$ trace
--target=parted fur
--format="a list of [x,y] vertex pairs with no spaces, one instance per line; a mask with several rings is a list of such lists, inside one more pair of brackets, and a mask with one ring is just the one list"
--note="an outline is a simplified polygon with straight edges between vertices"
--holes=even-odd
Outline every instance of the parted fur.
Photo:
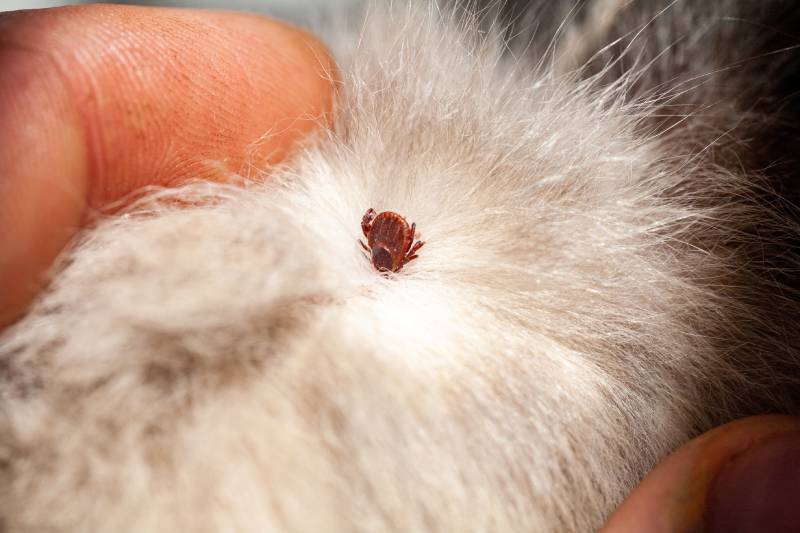
[[[21,322],[0,337],[0,518],[7,531],[325,531],[593,531],[657,460],[690,437],[727,419],[755,412],[797,412],[799,363],[794,247],[797,231],[791,205],[791,66],[797,62],[791,35],[765,18],[755,2],[597,2],[576,4],[507,5],[499,19],[488,11],[413,3],[370,6],[357,30],[336,30],[329,35],[341,81],[332,127],[310,138],[289,162],[243,188],[198,183],[173,191],[152,192],[124,217],[109,218],[85,233],[58,266],[52,285]],[[358,245],[361,216],[367,208],[396,211],[415,223],[427,246],[397,274],[379,275]],[[784,7],[783,21],[796,20],[798,8],[776,1],[757,3]]]

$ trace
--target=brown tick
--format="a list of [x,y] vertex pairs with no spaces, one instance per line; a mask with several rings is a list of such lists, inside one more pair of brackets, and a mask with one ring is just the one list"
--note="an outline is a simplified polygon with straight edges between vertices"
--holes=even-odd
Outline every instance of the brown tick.
[[367,244],[359,240],[361,245],[370,255],[372,263],[377,270],[383,272],[389,271],[397,273],[404,265],[417,257],[416,252],[425,244],[422,240],[414,243],[416,224],[409,225],[404,217],[396,213],[388,211],[377,214],[375,210],[371,208],[366,211],[361,222],[362,230],[367,240]]

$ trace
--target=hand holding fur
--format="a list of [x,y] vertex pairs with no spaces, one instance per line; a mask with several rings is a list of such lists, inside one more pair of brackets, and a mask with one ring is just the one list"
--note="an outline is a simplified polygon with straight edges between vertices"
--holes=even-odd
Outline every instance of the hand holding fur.
[[[705,123],[693,114],[683,134],[652,119],[677,93],[635,95],[636,78],[649,76],[645,65],[609,82],[613,64],[586,78],[569,66],[580,50],[535,65],[506,55],[498,27],[478,38],[480,20],[420,6],[373,9],[357,40],[348,33],[331,38],[343,78],[333,129],[309,140],[293,161],[274,171],[267,183],[242,189],[204,183],[152,195],[126,217],[108,220],[84,236],[28,317],[0,340],[0,513],[10,531],[592,531],[658,458],[705,427],[757,409],[795,409],[794,295],[776,280],[776,264],[763,255],[794,236],[793,221],[763,201],[766,177],[707,155],[736,145],[711,145],[718,114]],[[376,273],[358,246],[361,214],[368,207],[395,211],[416,222],[426,245],[417,259],[389,278]],[[178,210],[174,198],[197,206]]]

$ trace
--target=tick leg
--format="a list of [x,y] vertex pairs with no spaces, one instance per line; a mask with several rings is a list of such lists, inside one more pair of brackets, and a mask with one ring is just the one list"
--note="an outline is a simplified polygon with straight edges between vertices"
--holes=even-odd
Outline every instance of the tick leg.
[[417,258],[416,252],[426,243],[423,241],[417,241],[411,248],[408,252],[404,257],[401,266],[402,266]]
[[370,249],[367,246],[360,238],[358,241],[361,246],[367,253],[371,255]]
[[424,243],[420,244],[419,241],[417,243],[413,243],[416,236],[416,223],[412,223],[410,230],[410,234],[411,238],[408,245],[408,248],[405,250],[404,255],[406,257],[413,255],[415,251],[419,249]]
[[369,208],[366,212],[362,218],[361,226],[364,236],[368,238],[368,235],[371,228],[372,222],[376,216],[376,212],[373,208]]
[[415,255],[415,254],[418,250],[424,246],[425,242],[426,241],[417,241],[410,249],[407,253],[406,256],[410,256]]

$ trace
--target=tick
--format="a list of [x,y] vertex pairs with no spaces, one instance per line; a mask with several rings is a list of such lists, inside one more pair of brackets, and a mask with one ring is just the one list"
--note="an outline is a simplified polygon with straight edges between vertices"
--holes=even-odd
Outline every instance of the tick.
[[367,240],[367,244],[360,240],[358,241],[370,256],[372,263],[377,270],[383,272],[397,272],[407,263],[417,258],[416,252],[425,244],[422,240],[414,242],[416,230],[416,224],[409,225],[405,218],[395,212],[387,211],[378,214],[370,207],[363,216],[361,224],[362,230]]

